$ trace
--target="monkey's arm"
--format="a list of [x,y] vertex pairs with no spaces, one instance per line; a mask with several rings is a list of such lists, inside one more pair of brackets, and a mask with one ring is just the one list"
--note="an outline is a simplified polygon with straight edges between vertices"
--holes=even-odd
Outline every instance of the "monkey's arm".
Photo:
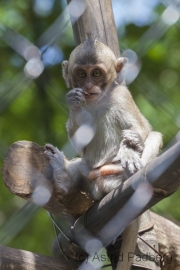
[[115,104],[117,113],[116,118],[118,119],[120,128],[122,128],[122,141],[121,139],[119,150],[116,156],[113,160],[113,162],[120,160],[123,168],[127,168],[130,173],[133,174],[147,164],[147,162],[151,160],[159,154],[160,148],[162,145],[162,138],[160,133],[156,132],[152,132],[152,129],[149,123],[141,113],[137,107],[128,89],[122,86],[118,86],[115,90],[113,95],[113,99]]
[[69,107],[70,112],[69,119],[67,123],[67,129],[69,137],[71,138],[74,134],[81,124],[82,118],[81,120],[81,115],[82,109],[86,101],[84,96],[83,94],[83,90],[79,88],[74,88],[67,93],[66,98],[67,103]]

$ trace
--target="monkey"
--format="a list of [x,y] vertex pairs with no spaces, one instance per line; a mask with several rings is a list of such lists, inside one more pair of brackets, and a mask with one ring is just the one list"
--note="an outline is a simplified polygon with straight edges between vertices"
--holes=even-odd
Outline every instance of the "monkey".
[[[109,192],[121,184],[131,175],[142,168],[150,161],[159,154],[162,144],[162,137],[161,133],[153,131],[151,126],[148,121],[141,113],[134,101],[129,91],[122,81],[122,70],[126,67],[127,59],[123,57],[117,59],[110,48],[93,37],[88,37],[86,41],[82,43],[73,50],[68,61],[63,61],[62,66],[62,71],[67,87],[72,89],[66,94],[66,99],[69,109],[69,118],[66,126],[68,134],[72,144],[82,157],[70,161],[54,146],[47,144],[45,153],[49,158],[54,170],[54,176],[57,188],[66,193],[70,192],[78,187],[80,182],[82,182],[89,186],[95,200],[99,200]],[[91,136],[84,145],[80,146],[82,138]],[[89,133],[84,131],[89,128]],[[86,128],[81,130],[82,127]]]
[[[50,144],[45,145],[45,153],[49,158],[54,171],[54,179],[57,190],[64,194],[69,194],[81,190],[82,186],[86,186],[92,196],[94,202],[100,200],[109,192],[121,185],[133,174],[138,171],[159,154],[162,144],[162,134],[153,130],[147,119],[144,117],[136,105],[130,92],[124,82],[124,70],[126,66],[127,59],[123,57],[116,58],[111,49],[93,37],[89,36],[86,40],[74,49],[71,54],[68,61],[63,61],[62,66],[62,71],[67,87],[72,89],[66,94],[66,99],[69,109],[69,118],[66,125],[68,136],[75,150],[79,153],[81,157],[69,160],[57,148]],[[131,239],[137,239],[139,227],[140,217],[135,220],[136,227],[131,223],[127,230],[132,229]],[[127,250],[135,251],[135,242],[133,247],[128,245]],[[126,232],[122,244],[126,242]]]

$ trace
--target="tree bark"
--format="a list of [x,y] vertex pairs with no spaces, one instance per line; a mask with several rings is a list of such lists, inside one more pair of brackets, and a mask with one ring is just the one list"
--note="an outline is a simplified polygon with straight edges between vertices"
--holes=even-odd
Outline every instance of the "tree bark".
[[180,236],[179,238],[180,232],[180,227],[175,224],[172,222],[152,212],[151,213],[152,221],[153,221],[157,239],[159,244],[159,250],[162,255],[163,255],[164,263],[162,270],[179,270],[180,268]]
[[41,270],[39,269],[48,270],[70,270],[75,269],[70,265],[72,264],[68,261],[64,259],[59,260],[59,259],[52,257],[38,254],[27,251],[14,249],[12,248],[0,246],[0,269],[11,270]]
[[[180,236],[179,238],[180,232],[180,227],[168,220],[152,212],[150,212],[152,223],[154,224],[154,228],[159,246],[159,252],[163,257],[164,265],[161,270],[179,270],[180,268]],[[66,241],[66,239],[60,237],[59,240],[64,253],[68,255],[74,262],[79,260],[81,258],[87,259],[89,255],[79,248],[76,250],[75,246]],[[93,238],[93,235],[89,235],[89,231],[88,233],[84,228],[82,236],[77,235],[81,240],[81,242],[87,243],[87,239]],[[55,254],[58,258],[63,258],[63,255],[59,249],[59,246],[57,245],[57,241],[54,242],[53,250]],[[118,259],[121,254],[120,249],[121,245],[116,244],[113,253],[114,258]],[[128,253],[132,250],[127,250],[123,255],[123,259],[122,264],[127,260]],[[70,231],[66,233],[69,237],[73,239],[74,235]],[[110,228],[109,233],[114,229],[115,228]],[[129,241],[134,241],[130,237]],[[79,232],[82,233],[82,227]],[[98,251],[94,250],[94,254]],[[142,254],[146,256],[146,253]],[[155,256],[159,256],[156,253]],[[107,265],[108,263],[108,257],[107,259]],[[131,230],[133,228],[130,226]],[[120,269],[125,269],[121,267]],[[126,248],[126,246],[123,247]],[[151,252],[152,255],[152,249]]]

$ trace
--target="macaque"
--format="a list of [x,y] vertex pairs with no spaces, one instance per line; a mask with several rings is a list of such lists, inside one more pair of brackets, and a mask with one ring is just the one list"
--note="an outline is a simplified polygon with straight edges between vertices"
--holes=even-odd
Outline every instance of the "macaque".
[[[102,43],[91,37],[89,37],[86,41],[74,49],[70,56],[69,61],[63,61],[62,65],[64,78],[68,87],[73,88],[66,94],[66,100],[69,107],[69,119],[67,123],[67,132],[74,148],[80,153],[81,157],[68,161],[58,149],[47,143],[45,153],[49,156],[51,164],[54,169],[54,176],[57,188],[66,193],[70,192],[78,187],[82,183],[88,185],[92,193],[95,200],[99,200],[109,192],[121,184],[131,175],[138,171],[159,154],[160,149],[162,145],[162,137],[160,133],[152,131],[150,124],[141,113],[137,107],[129,91],[124,85],[119,83],[122,71],[128,59],[121,57],[117,59],[111,49]],[[87,143],[81,144],[85,138],[83,137],[87,137]]]

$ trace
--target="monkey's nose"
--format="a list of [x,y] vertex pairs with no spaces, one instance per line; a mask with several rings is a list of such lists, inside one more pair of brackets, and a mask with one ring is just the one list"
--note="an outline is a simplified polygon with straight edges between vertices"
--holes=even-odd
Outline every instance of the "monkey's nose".
[[86,91],[87,90],[90,90],[93,86],[91,83],[87,83],[85,86]]

